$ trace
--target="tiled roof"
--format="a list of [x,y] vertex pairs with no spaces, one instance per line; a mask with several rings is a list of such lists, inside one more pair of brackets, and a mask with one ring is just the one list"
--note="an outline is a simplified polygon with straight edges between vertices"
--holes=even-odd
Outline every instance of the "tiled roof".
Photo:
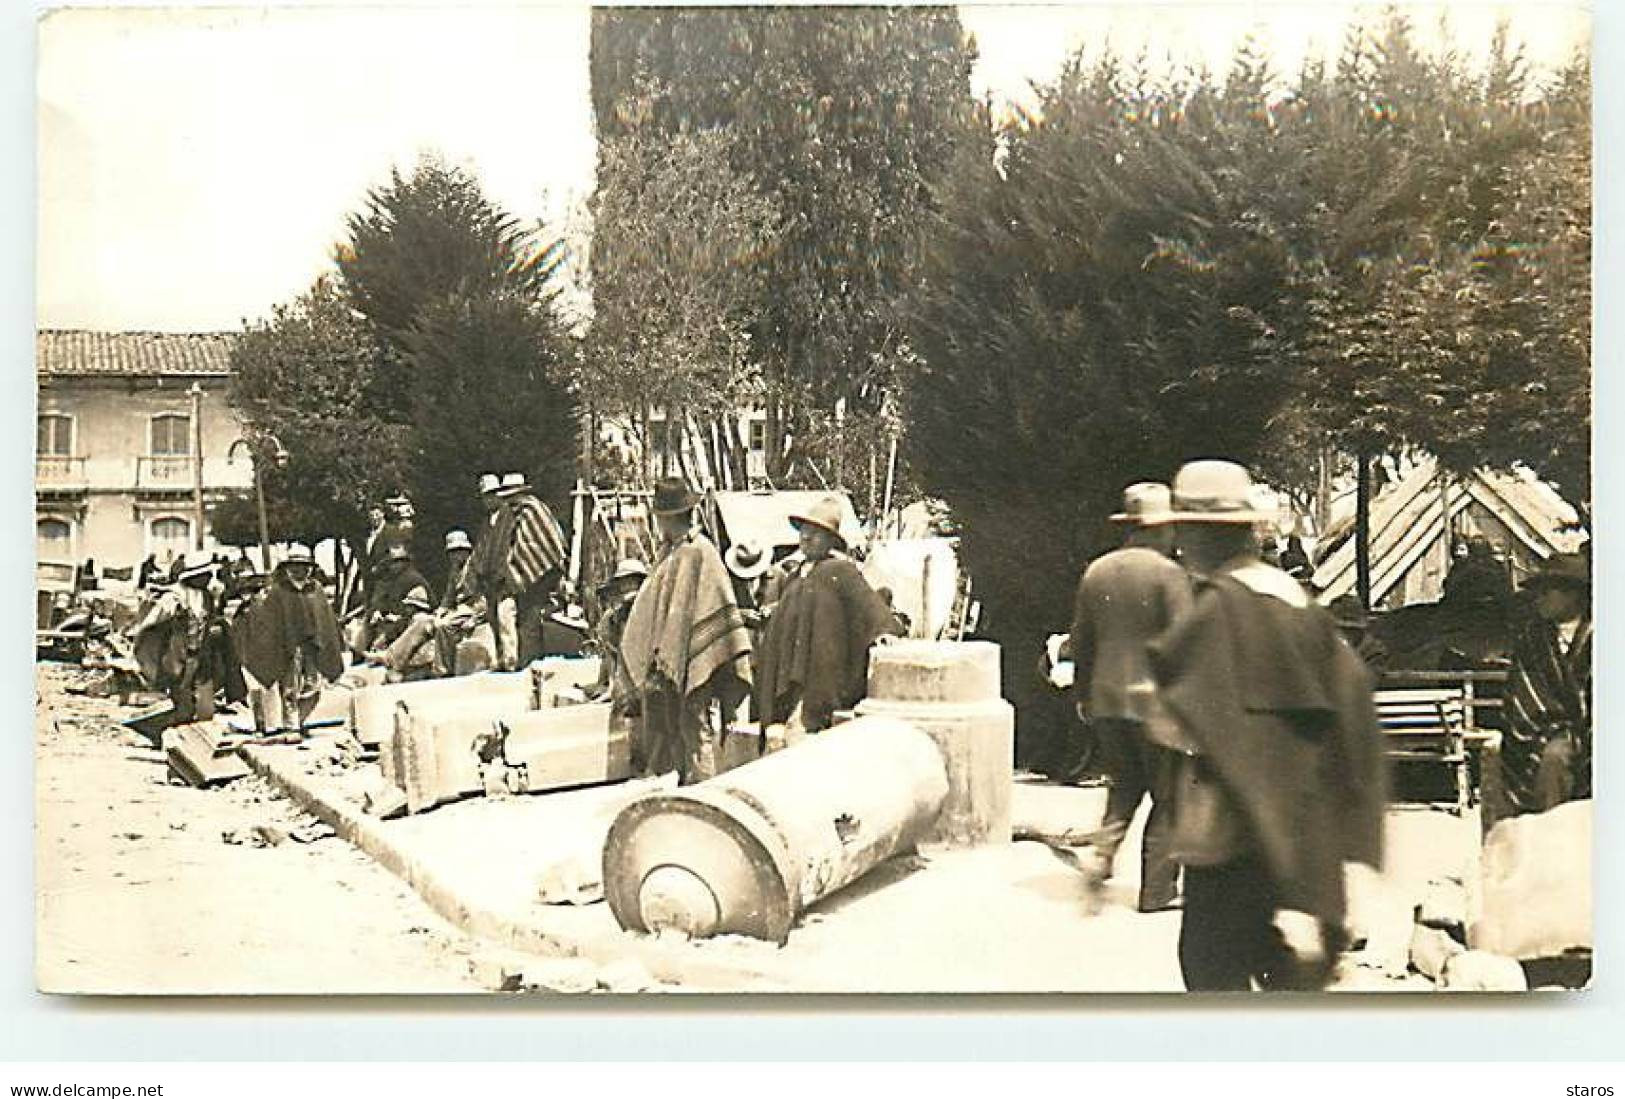
[[229,374],[229,353],[236,335],[229,332],[185,333],[142,332],[107,332],[49,329],[36,333],[36,367],[39,375],[193,376],[219,376]]

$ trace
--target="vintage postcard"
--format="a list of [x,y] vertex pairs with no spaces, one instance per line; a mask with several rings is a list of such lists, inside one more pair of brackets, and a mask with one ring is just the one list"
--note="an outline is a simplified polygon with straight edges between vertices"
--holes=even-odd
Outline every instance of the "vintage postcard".
[[58,9],[40,20],[36,526],[37,985],[76,994],[1509,991],[1586,987],[1592,968],[1591,16],[1583,4],[1094,5]]

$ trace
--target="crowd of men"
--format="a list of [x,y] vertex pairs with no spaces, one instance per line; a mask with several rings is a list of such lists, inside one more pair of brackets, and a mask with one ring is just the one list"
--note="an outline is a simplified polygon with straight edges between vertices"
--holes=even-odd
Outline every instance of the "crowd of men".
[[[1124,544],[1087,564],[1078,584],[1069,641],[1077,713],[1103,748],[1109,788],[1103,820],[1080,860],[1096,907],[1136,809],[1149,796],[1138,901],[1141,911],[1184,908],[1178,955],[1188,989],[1322,988],[1346,939],[1345,864],[1380,865],[1387,780],[1372,685],[1381,661],[1359,604],[1321,607],[1306,590],[1300,546],[1286,546],[1275,564],[1264,558],[1270,519],[1244,466],[1210,459],[1185,464],[1171,482],[1129,485],[1119,515]],[[543,654],[547,617],[569,602],[565,535],[549,509],[516,473],[479,479],[486,520],[475,534],[453,529],[444,536],[446,581],[437,595],[413,562],[414,509],[403,495],[378,508],[358,564],[359,606],[343,623],[337,620],[308,546],[293,545],[268,578],[192,553],[151,584],[151,599],[131,635],[145,675],[170,692],[177,722],[211,717],[217,698],[253,698],[259,728],[302,728],[323,687],[355,660],[383,666],[390,681],[525,667]],[[698,496],[676,478],[659,481],[648,507],[659,545],[653,561],[622,560],[590,596],[595,619],[588,644],[603,658],[596,692],[632,730],[634,768],[645,775],[675,772],[685,784],[716,775],[722,738],[732,727],[779,728],[786,742],[827,728],[863,697],[869,650],[907,629],[855,564],[833,496],[792,517],[799,548],[779,562],[765,548],[737,542],[724,555],[697,523]],[[1502,790],[1488,815],[1538,811],[1590,793],[1590,578],[1586,560],[1559,557],[1523,585],[1505,708],[1507,728],[1497,776],[1485,775],[1485,791]],[[1480,559],[1454,582],[1458,591],[1491,585]]]

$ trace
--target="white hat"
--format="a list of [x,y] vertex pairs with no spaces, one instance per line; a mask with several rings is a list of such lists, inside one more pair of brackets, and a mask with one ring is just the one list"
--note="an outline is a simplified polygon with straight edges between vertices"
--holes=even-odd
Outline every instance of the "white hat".
[[453,529],[447,533],[445,540],[445,551],[449,553],[455,550],[472,550],[472,545],[469,535],[461,529]]
[[310,547],[302,543],[294,543],[289,546],[285,559],[285,563],[313,563],[314,559]]
[[772,565],[771,554],[752,541],[747,540],[733,543],[724,556],[724,563],[732,574],[744,580],[752,580],[764,574]]
[[529,485],[524,474],[517,472],[507,473],[502,477],[498,494],[502,496],[514,495],[527,489]]
[[485,473],[480,475],[478,483],[480,495],[488,495],[497,492],[501,484],[501,479],[495,473]]
[[432,609],[432,603],[426,589],[421,586],[414,586],[402,599],[403,604],[423,610]]

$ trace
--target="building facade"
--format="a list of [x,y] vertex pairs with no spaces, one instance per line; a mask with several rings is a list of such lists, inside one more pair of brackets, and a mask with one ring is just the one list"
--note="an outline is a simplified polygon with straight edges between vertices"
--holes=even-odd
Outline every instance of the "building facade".
[[[252,488],[254,471],[246,447],[233,448],[243,431],[228,403],[230,333],[121,333],[45,330],[37,334],[36,544],[39,561],[78,562],[93,558],[99,568],[136,566],[150,554],[162,562],[197,545],[212,548],[209,511],[223,496]],[[200,482],[204,507],[200,525],[195,495]]]

